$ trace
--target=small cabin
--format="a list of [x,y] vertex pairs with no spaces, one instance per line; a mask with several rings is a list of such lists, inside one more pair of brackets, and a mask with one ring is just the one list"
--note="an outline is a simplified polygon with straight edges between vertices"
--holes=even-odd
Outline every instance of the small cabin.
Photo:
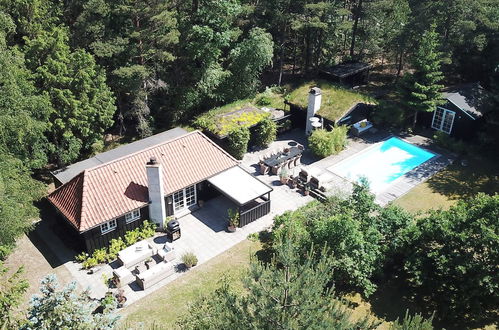
[[438,131],[441,131],[454,137],[462,139],[468,139],[474,137],[483,123],[485,92],[479,83],[470,83],[446,89],[443,94],[446,103],[437,107],[428,120],[431,121],[431,128]]
[[369,77],[369,73],[371,68],[371,64],[360,62],[346,62],[328,68],[324,68],[318,71],[321,77],[330,81],[346,85],[351,87],[361,85],[367,84]]

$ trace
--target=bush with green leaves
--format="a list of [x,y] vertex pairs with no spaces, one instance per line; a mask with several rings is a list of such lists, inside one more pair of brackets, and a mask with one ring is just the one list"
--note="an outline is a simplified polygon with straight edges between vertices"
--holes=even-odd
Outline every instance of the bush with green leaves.
[[135,244],[138,240],[139,241],[140,236],[139,232],[139,228],[135,228],[137,229],[127,231],[124,236],[127,247],[128,246]]
[[308,145],[312,152],[317,156],[323,158],[329,156],[333,154],[334,149],[333,145],[332,132],[324,129],[317,129],[312,132],[308,139]]
[[116,239],[112,239],[110,242],[108,255],[107,257],[107,261],[110,262],[116,259],[118,253],[129,245],[126,244],[121,237]]
[[246,127],[237,127],[229,132],[226,139],[227,141],[227,147],[228,151],[231,155],[237,159],[242,159],[244,155],[248,149],[248,145],[250,138],[250,130]]
[[92,257],[95,258],[95,259],[98,264],[103,263],[107,260],[107,249],[105,248],[99,248],[101,249],[96,249],[93,253]]
[[183,254],[181,260],[182,258],[182,261],[188,269],[194,266],[198,263],[198,259],[196,255],[195,254],[191,252],[186,252],[188,253]]
[[467,147],[465,143],[450,136],[450,135],[440,131],[438,131],[433,135],[433,139],[437,145],[438,145],[443,148],[447,149],[453,152],[460,154],[466,154],[467,152]]
[[255,142],[256,146],[264,148],[266,147],[276,139],[277,133],[277,125],[271,118],[266,118],[259,123],[255,128]]
[[332,131],[328,131],[324,129],[320,129],[314,130],[308,139],[309,145],[310,148],[315,155],[319,157],[324,158],[334,154],[337,154],[345,148],[347,142],[347,138],[348,126],[342,125],[344,126],[335,126]]
[[139,237],[141,240],[144,239],[154,236],[154,235],[156,231],[156,225],[154,222],[147,220],[145,220],[142,224],[139,230]]

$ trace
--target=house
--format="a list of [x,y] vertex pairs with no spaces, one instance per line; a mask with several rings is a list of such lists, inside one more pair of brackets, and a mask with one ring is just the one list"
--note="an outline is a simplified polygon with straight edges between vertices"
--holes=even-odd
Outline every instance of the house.
[[241,168],[236,160],[202,133],[198,131],[190,132],[177,128],[93,157],[53,173],[60,186],[47,197],[61,217],[69,225],[88,252],[108,245],[111,239],[123,236],[129,230],[136,228],[146,219],[153,221],[159,228],[163,228],[165,220],[170,217],[179,218],[197,209],[200,203],[217,195],[223,194],[232,201],[240,214],[240,227],[270,212],[270,196],[271,188]]
[[477,83],[471,83],[449,88],[443,93],[446,103],[438,107],[431,115],[431,119],[427,117],[427,122],[431,121],[431,128],[448,134],[454,137],[461,138],[470,138],[474,136],[483,123],[485,92],[481,86]]

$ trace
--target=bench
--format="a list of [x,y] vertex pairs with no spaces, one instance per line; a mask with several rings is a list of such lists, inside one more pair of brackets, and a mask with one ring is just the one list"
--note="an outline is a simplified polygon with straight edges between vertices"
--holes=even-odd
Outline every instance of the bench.
[[358,122],[352,125],[352,131],[354,135],[358,136],[362,133],[368,130],[373,127],[373,124],[365,119],[363,120]]

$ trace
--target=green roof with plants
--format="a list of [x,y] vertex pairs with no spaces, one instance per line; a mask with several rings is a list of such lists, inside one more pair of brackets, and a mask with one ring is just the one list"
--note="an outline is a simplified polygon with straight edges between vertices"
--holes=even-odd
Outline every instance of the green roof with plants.
[[319,87],[322,91],[322,99],[321,106],[318,112],[319,115],[327,119],[334,121],[339,119],[353,106],[358,103],[363,103],[374,104],[375,100],[370,96],[341,86],[324,80],[316,80],[303,83],[289,93],[286,98],[289,103],[305,108],[308,106],[308,96],[309,92],[312,87]]
[[238,127],[250,127],[255,125],[266,118],[270,116],[269,112],[262,111],[261,108],[265,107],[270,108],[283,109],[285,105],[283,95],[278,91],[272,88],[267,88],[265,92],[257,94],[254,98],[250,98],[236,101],[226,105],[210,110],[196,118],[193,123],[195,127],[206,130],[220,137],[226,136],[229,132]]

